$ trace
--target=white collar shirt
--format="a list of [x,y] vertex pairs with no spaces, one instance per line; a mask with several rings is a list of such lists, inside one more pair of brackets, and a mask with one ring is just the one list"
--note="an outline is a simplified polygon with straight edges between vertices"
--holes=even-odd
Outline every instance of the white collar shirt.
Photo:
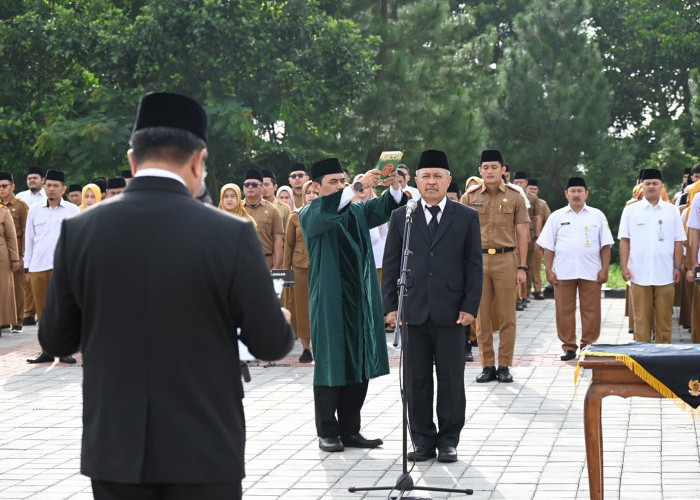
[[173,179],[178,181],[186,187],[187,186],[183,178],[179,175],[169,170],[164,169],[160,168],[143,168],[138,170],[134,177],[157,177]]
[[685,241],[686,237],[678,209],[670,203],[661,200],[654,206],[644,198],[625,207],[622,213],[618,235],[619,239],[625,238],[629,239],[630,251],[628,266],[632,276],[631,281],[637,285],[646,286],[661,286],[673,283],[674,249],[676,241]]
[[[427,204],[424,199],[420,198],[420,202],[422,206],[427,226],[429,224],[433,217],[431,213],[428,209],[431,205]],[[447,197],[445,197],[436,205],[440,207],[440,211],[437,215],[437,219],[438,223],[440,222],[447,202]]]
[[[695,195],[693,201],[688,210],[688,218],[687,227],[695,229],[700,230],[700,195]],[[700,246],[699,248],[698,254],[696,257],[697,261],[700,262]]]
[[614,240],[606,218],[602,211],[584,204],[583,208],[577,213],[569,205],[553,212],[547,220],[537,241],[538,246],[554,252],[554,262],[553,269],[559,279],[565,280],[576,279],[595,281],[602,266],[600,251],[604,246],[613,246]]
[[39,204],[43,204],[47,199],[43,186],[37,193],[32,193],[31,190],[27,190],[17,193],[16,196],[19,199],[25,202],[30,208],[34,206]]
[[30,208],[27,218],[25,234],[25,252],[24,256],[25,266],[31,272],[39,272],[53,269],[54,252],[59,238],[63,220],[73,215],[79,214],[80,210],[73,204],[62,199],[58,207],[53,208],[49,206],[48,201],[42,205],[36,205]]

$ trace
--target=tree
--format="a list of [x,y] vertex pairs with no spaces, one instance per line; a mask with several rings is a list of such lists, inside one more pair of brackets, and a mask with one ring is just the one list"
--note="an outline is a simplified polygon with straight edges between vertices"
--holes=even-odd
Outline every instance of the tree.
[[563,205],[563,191],[568,177],[579,172],[584,162],[595,157],[610,123],[608,108],[610,92],[602,72],[601,60],[586,20],[588,6],[585,0],[560,1],[556,0],[537,0],[531,4],[526,13],[518,16],[514,23],[515,36],[506,47],[503,58],[498,65],[499,96],[488,116],[492,146],[503,150],[506,161],[516,170],[523,170],[542,180],[543,191],[554,207]]

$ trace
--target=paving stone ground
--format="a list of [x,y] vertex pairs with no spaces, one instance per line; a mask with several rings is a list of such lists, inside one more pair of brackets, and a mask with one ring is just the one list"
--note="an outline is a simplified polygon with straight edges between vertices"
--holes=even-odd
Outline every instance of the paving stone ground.
[[[420,491],[406,493],[413,498],[470,498],[476,500],[589,499],[583,427],[583,401],[591,376],[584,371],[576,391],[573,378],[575,362],[560,362],[561,346],[556,336],[553,299],[532,302],[526,311],[519,313],[513,384],[478,384],[473,381],[480,371],[479,358],[466,366],[467,422],[458,448],[459,462],[450,465],[431,461],[416,464],[410,474],[417,486],[472,488],[474,495]],[[314,424],[311,366],[297,363],[301,349],[298,343],[292,355],[276,363],[261,363],[251,368],[252,382],[246,385],[245,407],[248,433],[244,497],[251,499],[342,499],[387,498],[388,492],[347,492],[350,486],[394,485],[402,470],[402,433],[399,388],[399,355],[390,333],[387,337],[392,364],[391,374],[371,381],[363,413],[363,434],[384,439],[384,446],[373,450],[350,449],[339,454],[319,451]],[[29,366],[24,360],[37,354],[36,327],[26,327],[22,334],[4,334],[0,339],[0,499],[92,499],[89,480],[79,474],[82,368],[78,365]],[[608,397],[603,403],[605,499],[700,499],[700,435],[698,423],[668,400]],[[631,341],[624,315],[624,299],[603,299],[602,343],[625,343]],[[675,328],[673,342],[689,342],[689,332]]]

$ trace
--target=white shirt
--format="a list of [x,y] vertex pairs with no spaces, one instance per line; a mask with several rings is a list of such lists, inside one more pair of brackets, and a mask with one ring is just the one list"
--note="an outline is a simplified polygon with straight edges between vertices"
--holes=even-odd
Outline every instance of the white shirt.
[[143,177],[148,176],[168,178],[176,180],[183,184],[186,188],[187,187],[185,182],[183,178],[177,174],[171,171],[165,169],[157,168],[145,168],[138,170],[134,177]]
[[382,267],[383,257],[386,240],[388,232],[388,222],[373,228],[369,230],[376,268],[381,269]]
[[[428,209],[431,205],[428,204],[421,198],[420,202],[422,206],[425,217],[426,223],[428,226],[433,217],[431,213]],[[440,208],[440,212],[438,213],[437,218],[438,223],[440,222],[445,208],[447,197],[445,197],[437,204]]]
[[529,209],[531,208],[531,204],[523,188],[520,186],[516,184],[508,182],[507,184],[515,189],[520,192],[521,196],[524,198],[525,202],[526,208]]
[[660,200],[655,207],[644,198],[625,207],[621,216],[618,239],[626,238],[630,239],[630,254],[628,266],[632,275],[631,281],[638,285],[647,286],[659,286],[673,283],[674,250],[675,242],[680,241],[685,241],[686,237],[678,209],[670,203]]
[[547,220],[536,243],[541,247],[555,253],[553,269],[556,273],[558,279],[566,280],[573,279],[581,279],[595,281],[602,266],[600,255],[601,248],[614,245],[614,241],[605,216],[602,211],[584,204],[583,208],[577,213],[569,205],[553,212]]
[[[688,210],[688,223],[686,227],[700,230],[700,195],[696,194],[691,205]],[[699,248],[697,260],[700,263],[700,246]]]
[[25,266],[31,272],[39,272],[53,269],[54,252],[60,235],[62,221],[69,217],[80,213],[79,209],[73,204],[61,199],[60,205],[55,208],[49,208],[48,201],[42,205],[36,205],[29,210],[27,218],[25,234],[25,252],[24,256]]
[[[338,212],[342,211],[355,197],[355,193],[351,185],[344,188],[338,208]],[[396,203],[400,203],[403,196],[403,192],[400,188],[395,190],[393,187],[390,187],[390,193],[393,197]]]
[[31,192],[31,190],[23,191],[15,195],[17,198],[25,202],[30,208],[36,205],[45,203],[47,199],[43,186],[36,194]]

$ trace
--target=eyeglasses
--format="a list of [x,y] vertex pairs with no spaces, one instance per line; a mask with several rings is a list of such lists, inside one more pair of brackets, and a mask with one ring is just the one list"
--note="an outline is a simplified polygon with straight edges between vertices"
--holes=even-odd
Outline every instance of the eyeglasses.
[[0,184],[0,189],[4,189],[9,187],[13,184]]
[[247,182],[242,185],[246,188],[257,188],[261,186],[261,184],[259,183],[251,182]]
[[290,174],[289,177],[291,179],[302,178],[306,176],[306,174],[298,173],[296,174]]

